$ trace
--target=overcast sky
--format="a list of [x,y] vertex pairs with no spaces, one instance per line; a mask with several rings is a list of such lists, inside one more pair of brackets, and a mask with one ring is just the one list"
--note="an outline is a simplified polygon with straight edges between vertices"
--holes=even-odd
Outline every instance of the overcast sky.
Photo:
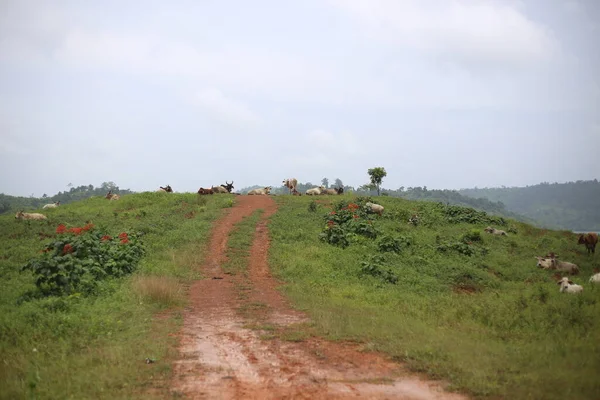
[[383,187],[418,186],[453,189],[471,187],[512,186],[600,178],[600,0],[466,0],[140,1],[1,1],[0,9],[0,192],[17,195],[53,194],[72,185],[114,183],[140,192],[169,184],[177,191],[189,191],[234,179],[236,190],[253,184],[278,186],[286,176],[317,183],[324,177],[357,186],[368,182],[367,168],[382,166],[388,171]]

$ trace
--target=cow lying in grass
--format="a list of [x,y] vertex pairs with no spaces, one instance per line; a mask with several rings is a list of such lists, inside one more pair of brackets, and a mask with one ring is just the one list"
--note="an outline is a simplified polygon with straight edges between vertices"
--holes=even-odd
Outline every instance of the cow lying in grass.
[[51,203],[45,205],[41,208],[44,209],[57,208],[60,204],[60,200],[59,202]]
[[556,270],[562,272],[566,272],[574,275],[579,273],[579,267],[575,264],[567,262],[559,261],[557,255],[550,255],[552,256],[542,257],[536,256],[535,258],[538,260],[537,267],[545,269]]
[[201,195],[206,195],[210,194],[210,195],[214,194],[214,192],[212,188],[204,188],[200,187],[197,193]]
[[496,229],[490,226],[489,226],[484,229],[485,232],[495,235],[507,236],[507,234],[505,231]]
[[570,280],[566,277],[564,277],[556,283],[560,285],[560,292],[563,293],[579,293],[583,291],[583,287],[581,285],[575,284]]
[[15,219],[36,220],[45,220],[48,218],[44,215],[39,213],[26,213],[22,211],[16,212]]
[[383,213],[384,209],[384,207],[380,205],[375,203],[368,202],[364,205],[370,210],[368,211],[378,214],[380,217]]
[[321,191],[321,194],[324,195],[339,195],[343,194],[344,189],[341,187],[339,188],[335,188],[325,189]]
[[163,188],[164,187],[160,186],[158,192],[163,192],[172,193],[173,191],[170,185],[167,185],[167,186]]
[[113,190],[110,190],[105,197],[106,199],[111,200],[119,200],[120,198],[121,197],[117,194],[113,194],[112,191]]
[[316,195],[320,195],[325,189],[325,187],[323,186],[318,186],[320,187],[316,187],[309,189],[306,191],[306,195],[311,195],[309,196]]
[[248,194],[249,195],[269,195],[272,188],[271,186],[260,189],[254,189],[249,191]]

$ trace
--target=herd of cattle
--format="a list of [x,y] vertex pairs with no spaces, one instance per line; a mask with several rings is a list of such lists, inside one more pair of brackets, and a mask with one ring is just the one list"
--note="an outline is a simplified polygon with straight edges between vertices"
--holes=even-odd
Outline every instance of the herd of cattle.
[[[537,267],[547,270],[555,270],[558,274],[563,273],[574,275],[579,273],[579,267],[575,264],[568,262],[558,260],[558,256],[552,252],[543,257],[536,256],[537,262]],[[579,235],[578,244],[584,244],[587,250],[588,254],[594,254],[596,246],[598,242],[598,234],[594,233],[588,233]],[[578,293],[583,291],[583,287],[573,283],[569,278],[556,275],[557,282],[560,286],[560,292],[573,293]],[[231,193],[234,187],[233,182],[229,183],[226,181],[225,185],[213,186],[210,188],[200,188],[197,193],[200,195],[209,195],[223,193]],[[323,185],[306,190],[305,194],[310,196],[317,195],[334,195],[343,193],[343,187],[327,189]],[[40,213],[26,213],[20,210],[15,217],[16,219],[35,220],[47,220],[46,216]],[[296,190],[298,182],[294,177],[283,181],[283,185],[288,188],[291,195],[303,195]],[[263,188],[250,190],[247,195],[269,195],[272,188],[271,185]],[[370,202],[365,205],[370,208],[371,212],[375,213],[381,216],[384,210],[384,206]],[[483,230],[491,235],[508,236],[505,231],[488,226]],[[588,280],[592,283],[600,284],[600,272],[596,269],[594,275]],[[120,200],[120,195],[113,193],[111,189],[104,197],[109,200]],[[158,192],[173,193],[172,186],[168,185],[165,187],[159,186]],[[43,205],[43,209],[55,208],[59,206],[60,202]],[[413,222],[416,217],[414,214],[408,222]]]

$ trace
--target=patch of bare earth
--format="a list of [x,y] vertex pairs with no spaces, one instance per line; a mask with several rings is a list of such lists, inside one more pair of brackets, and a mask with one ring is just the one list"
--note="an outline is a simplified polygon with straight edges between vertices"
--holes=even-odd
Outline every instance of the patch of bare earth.
[[[269,196],[240,196],[225,216],[215,224],[211,238],[209,255],[203,267],[204,279],[195,282],[190,289],[190,303],[184,314],[184,322],[180,346],[181,357],[175,364],[172,392],[193,399],[347,399],[354,398],[377,399],[465,399],[461,395],[444,392],[440,382],[431,382],[407,373],[399,364],[389,361],[379,354],[359,351],[358,345],[334,343],[315,338],[310,338],[297,342],[281,340],[275,335],[269,338],[261,337],[261,331],[249,327],[263,324],[271,329],[281,329],[307,320],[306,316],[292,308],[276,288],[279,284],[270,274],[267,261],[269,241],[267,220],[276,210],[276,203]],[[257,209],[263,209],[264,213],[256,228],[250,258],[248,274],[231,275],[223,274],[220,265],[224,262],[228,236],[234,225]]]

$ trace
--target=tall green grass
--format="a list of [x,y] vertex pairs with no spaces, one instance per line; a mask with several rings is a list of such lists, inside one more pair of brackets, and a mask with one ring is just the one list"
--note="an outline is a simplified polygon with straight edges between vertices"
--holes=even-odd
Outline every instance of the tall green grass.
[[[13,216],[0,216],[0,366],[0,399],[66,399],[108,398],[113,399],[148,398],[164,398],[167,392],[164,386],[170,372],[170,360],[173,356],[175,341],[169,334],[177,330],[181,322],[180,314],[172,311],[159,318],[154,317],[158,312],[183,303],[183,284],[201,275],[199,271],[212,221],[220,215],[222,208],[231,206],[231,195],[201,197],[195,194],[144,193],[124,196],[119,201],[108,201],[103,198],[93,198],[45,211],[49,221],[16,221]],[[80,226],[89,221],[103,231],[114,235],[125,230],[142,232],[147,252],[138,269],[131,277],[101,283],[96,297],[77,296],[32,299],[22,295],[35,288],[32,276],[18,270],[52,238],[58,223]],[[157,362],[145,364],[146,357]]]
[[[279,212],[272,217],[271,226],[270,264],[276,275],[288,283],[284,288],[296,305],[309,313],[321,334],[333,339],[362,340],[367,348],[384,352],[414,369],[450,381],[454,388],[479,397],[550,399],[599,399],[600,393],[600,287],[593,287],[587,281],[598,261],[586,255],[584,247],[578,247],[575,235],[569,232],[542,230],[511,220],[506,227],[495,227],[517,231],[506,237],[497,237],[482,232],[488,224],[449,223],[440,204],[382,197],[375,200],[385,207],[385,213],[374,223],[385,235],[410,241],[398,254],[379,252],[378,239],[355,237],[347,249],[335,247],[319,240],[318,235],[325,226],[324,214],[331,211],[323,201],[352,200],[351,195],[320,198],[316,212],[310,211],[309,205],[314,199],[278,196]],[[582,273],[572,279],[585,287],[582,295],[560,294],[551,272],[537,269],[534,257],[551,251],[559,254],[561,259],[579,264]],[[361,262],[375,254],[381,254],[386,267],[399,277],[395,285],[361,272]],[[453,250],[439,251],[440,244],[462,243],[463,238],[478,239],[474,231],[481,231],[481,241],[472,246],[478,250],[470,257]],[[412,226],[407,220],[414,212],[420,215],[420,225]]]

